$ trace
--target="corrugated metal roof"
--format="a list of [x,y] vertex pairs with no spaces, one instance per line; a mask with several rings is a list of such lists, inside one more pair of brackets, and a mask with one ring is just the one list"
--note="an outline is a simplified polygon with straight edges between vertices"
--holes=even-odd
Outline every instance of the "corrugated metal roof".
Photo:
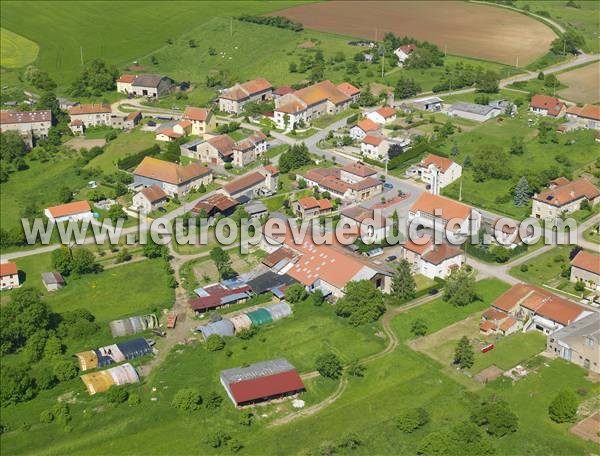
[[272,397],[278,397],[304,391],[305,387],[296,369],[291,371],[283,372],[267,376],[251,379],[229,384],[228,387],[230,394],[236,405],[243,404],[250,402],[267,400]]
[[292,315],[292,309],[288,303],[284,302],[273,304],[266,307],[265,308],[271,316],[273,320],[278,320]]
[[201,332],[205,340],[209,337],[214,334],[224,337],[230,337],[234,336],[235,329],[233,325],[230,320],[226,319],[222,319],[222,320],[198,327],[197,330]]
[[294,366],[285,358],[279,358],[271,360],[255,363],[243,368],[232,368],[221,371],[220,376],[222,382],[226,384],[262,377],[288,371],[295,370]]
[[271,315],[265,308],[259,308],[255,310],[247,313],[246,314],[252,322],[252,324],[258,326],[270,323],[274,320]]

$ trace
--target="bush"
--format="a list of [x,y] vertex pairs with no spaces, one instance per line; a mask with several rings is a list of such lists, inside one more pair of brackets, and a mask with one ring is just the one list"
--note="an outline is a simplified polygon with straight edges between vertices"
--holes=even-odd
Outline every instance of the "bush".
[[54,364],[53,371],[56,377],[60,381],[67,381],[74,378],[78,375],[78,368],[73,362],[64,360],[65,361],[60,361]]
[[54,418],[54,413],[50,410],[45,410],[40,413],[40,422],[43,423],[50,423],[54,421],[55,417]]
[[204,440],[206,444],[210,447],[215,448],[219,448],[227,444],[231,439],[230,435],[220,430],[216,431],[208,434]]
[[71,421],[71,417],[69,405],[64,402],[58,402],[54,407],[52,412],[57,422],[62,425],[65,426]]
[[201,408],[203,400],[200,394],[197,390],[190,388],[185,388],[179,390],[175,395],[172,401],[172,406],[181,410],[188,411],[195,411]]
[[206,349],[209,351],[213,351],[211,352],[222,350],[225,346],[225,340],[220,336],[216,334],[211,334],[206,341]]
[[428,328],[427,324],[424,320],[419,318],[419,319],[414,320],[411,324],[411,333],[414,335],[418,337],[420,336],[424,336],[427,332]]
[[528,272],[529,268],[527,264],[522,264],[520,267],[520,271],[523,272]]
[[129,397],[129,393],[122,387],[114,385],[106,392],[106,398],[109,403],[118,404],[124,403]]
[[316,360],[315,367],[319,374],[324,377],[333,379],[337,379],[341,376],[342,372],[342,366],[341,362],[337,356],[333,353],[328,353],[318,357]]
[[556,396],[550,404],[548,410],[550,418],[557,423],[572,422],[576,420],[578,401],[576,395],[572,392],[567,390],[563,390]]
[[35,378],[36,386],[41,390],[47,390],[53,388],[58,382],[56,377],[53,372],[48,369],[44,369],[39,372]]
[[295,304],[304,300],[308,295],[307,291],[303,285],[299,283],[291,285],[286,289],[285,294],[285,300],[292,304]]
[[205,406],[207,409],[211,409],[213,410],[217,409],[221,406],[223,401],[223,397],[219,394],[218,393],[213,391],[213,392],[208,393],[208,394],[205,401]]
[[138,393],[130,393],[127,401],[129,406],[136,406],[140,404],[141,404],[141,399]]
[[406,433],[411,433],[420,428],[429,422],[429,417],[428,413],[425,409],[421,408],[412,408],[403,411],[396,419],[396,426],[402,431]]

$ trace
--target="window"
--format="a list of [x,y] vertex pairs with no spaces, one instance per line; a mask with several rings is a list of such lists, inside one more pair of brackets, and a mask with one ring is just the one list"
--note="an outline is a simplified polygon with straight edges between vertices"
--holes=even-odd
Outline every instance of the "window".
[[593,347],[594,343],[594,339],[592,337],[586,336],[585,338],[585,342],[586,346],[591,347]]

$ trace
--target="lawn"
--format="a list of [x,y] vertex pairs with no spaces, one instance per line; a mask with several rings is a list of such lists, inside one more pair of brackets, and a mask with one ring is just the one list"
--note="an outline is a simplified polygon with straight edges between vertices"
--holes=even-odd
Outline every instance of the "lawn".
[[60,190],[64,185],[73,190],[77,190],[85,186],[88,180],[84,176],[80,175],[75,154],[67,153],[60,153],[53,156],[50,162],[43,163],[39,161],[28,161],[29,169],[12,173],[7,182],[3,183],[0,195],[0,226],[4,229],[9,229],[20,225],[20,219],[24,210],[27,206],[34,205],[41,211],[48,206],[60,204]]
[[583,235],[586,240],[599,244],[600,244],[600,224],[596,223],[591,227],[586,230]]
[[[510,269],[510,274],[515,277],[521,280],[539,285],[546,285],[553,288],[553,291],[560,291],[572,295],[579,296],[582,294],[575,291],[574,284],[569,281],[569,277],[563,277],[561,273],[563,269],[569,267],[569,254],[573,247],[570,245],[564,245],[555,247],[549,251],[537,256],[523,265],[517,266]],[[523,269],[525,265],[525,272]]]
[[85,62],[99,57],[113,64],[123,66],[128,65],[166,44],[168,38],[176,40],[191,29],[218,16],[228,17],[243,14],[260,14],[292,5],[296,2],[257,2],[235,1],[223,2],[215,1],[199,2],[183,1],[175,3],[167,2],[153,3],[151,8],[140,9],[138,2],[99,2],[87,1],[78,3],[78,7],[74,9],[72,2],[64,1],[48,3],[25,1],[21,2],[4,2],[1,13],[2,27],[18,33],[39,45],[40,50],[36,65],[49,73],[63,88],[72,82],[80,72],[82,54]]
[[[495,179],[488,179],[483,182],[474,182],[472,169],[463,169],[463,178],[443,189],[443,193],[447,196],[458,199],[462,180],[462,201],[503,215],[507,215],[522,220],[530,214],[530,206],[518,207],[514,206],[512,189],[522,175],[539,174],[544,170],[557,169],[558,174],[576,177],[583,167],[594,160],[600,150],[600,146],[594,140],[594,131],[590,130],[575,131],[559,136],[559,143],[540,144],[537,139],[537,127],[539,119],[522,112],[526,109],[523,105],[520,109],[522,113],[516,117],[502,120],[491,120],[469,131],[449,138],[439,149],[449,155],[455,143],[458,149],[458,153],[454,160],[462,165],[468,155],[472,159],[479,149],[485,151],[487,146],[498,145],[508,154],[513,137],[524,138],[525,152],[521,155],[509,155],[510,161],[505,165],[511,169],[511,180]],[[530,117],[534,119],[533,126],[529,126],[527,121]]]
[[24,37],[0,27],[0,65],[5,68],[21,68],[34,61],[37,57],[39,50],[38,45]]
[[494,345],[494,349],[486,353],[482,353],[478,350],[475,351],[475,364],[470,368],[470,372],[477,373],[490,366],[495,365],[501,369],[508,370],[540,353],[546,348],[546,336],[539,332],[535,331],[524,333],[518,333],[505,337],[501,337],[497,341],[493,341]]
[[85,166],[88,168],[98,168],[104,172],[110,174],[117,171],[116,162],[123,157],[134,154],[155,145],[154,136],[153,132],[146,132],[136,128],[132,131],[120,133],[117,138],[108,143],[103,154],[96,157]]
[[[315,307],[305,303],[294,306],[294,316],[265,327],[250,341],[228,338],[226,350],[212,353],[197,345],[177,346],[165,362],[139,386],[129,388],[140,393],[143,402],[137,407],[108,405],[104,396],[88,397],[79,379],[63,384],[28,403],[4,409],[3,421],[12,431],[2,436],[3,449],[11,454],[31,453],[46,454],[84,453],[92,448],[99,453],[117,452],[126,446],[131,454],[163,453],[184,454],[192,452],[204,454],[223,454],[223,450],[209,448],[203,441],[208,434],[217,430],[228,433],[244,445],[243,454],[292,454],[317,450],[324,442],[334,442],[351,433],[357,434],[362,442],[357,454],[414,454],[421,440],[431,431],[448,427],[466,417],[475,397],[450,378],[439,373],[440,365],[425,355],[415,352],[403,343],[391,353],[369,364],[363,378],[349,378],[347,387],[339,399],[315,415],[294,421],[290,424],[268,428],[266,424],[276,417],[290,413],[290,402],[286,401],[254,409],[254,423],[249,427],[239,424],[241,413],[231,405],[218,381],[218,372],[222,369],[280,356],[286,357],[303,372],[312,369],[315,357],[326,350],[335,351],[346,361],[380,351],[385,342],[374,334],[377,326],[354,328],[335,315],[331,306]],[[514,454],[533,446],[538,454],[581,454],[593,450],[593,445],[582,441],[569,434],[566,427],[553,425],[545,418],[548,401],[562,388],[590,387],[580,368],[553,361],[548,368],[542,368],[539,376],[548,381],[541,382],[533,375],[513,386],[493,383],[486,387],[512,403],[510,407],[519,414],[521,431],[494,442],[503,449],[499,454]],[[411,339],[408,323],[417,317],[430,316],[431,328],[438,328],[462,319],[472,309],[447,308],[440,312],[440,301],[433,301],[398,317],[391,323],[400,340]],[[202,409],[191,414],[176,411],[170,404],[175,392],[184,387],[195,387],[204,395],[215,390],[225,399],[218,410]],[[57,395],[74,390],[77,399],[71,406],[72,420],[70,433],[63,432],[56,424],[39,424],[37,416],[54,403]],[[424,407],[429,411],[431,422],[423,429],[410,434],[401,433],[396,429],[394,417],[407,406]],[[309,406],[332,394],[338,383],[320,378],[305,381],[308,392],[301,396]],[[487,302],[508,286],[496,280],[478,282]],[[31,424],[24,430],[22,423]]]

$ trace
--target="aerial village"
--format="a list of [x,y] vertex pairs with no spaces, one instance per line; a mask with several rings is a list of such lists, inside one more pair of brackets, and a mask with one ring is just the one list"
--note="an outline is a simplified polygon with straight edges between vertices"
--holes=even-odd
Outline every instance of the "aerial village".
[[[2,354],[10,359],[3,401],[22,413],[28,403],[50,403],[34,426],[81,426],[70,415],[102,416],[101,398],[135,407],[163,408],[217,415],[202,450],[258,451],[245,431],[251,426],[266,430],[318,418],[364,385],[370,374],[396,376],[400,365],[424,373],[417,381],[438,376],[482,398],[565,373],[570,391],[541,392],[545,421],[550,401],[576,399],[580,406],[564,422],[554,417],[551,404],[549,422],[572,423],[559,432],[587,447],[600,442],[593,430],[600,418],[591,398],[600,378],[600,108],[596,94],[580,102],[544,90],[523,90],[553,75],[554,67],[453,89],[413,90],[401,79],[395,88],[351,77],[313,77],[288,85],[271,83],[270,72],[217,85],[210,102],[188,103],[189,82],[137,62],[117,72],[98,62],[94,71],[110,75],[110,88],[100,97],[30,93],[16,102],[3,96],[0,126],[3,149],[2,193],[9,195],[25,173],[44,181],[2,223]],[[117,245],[94,245],[90,238],[77,244],[26,245],[16,221],[38,217],[53,226],[125,220]],[[355,65],[379,71],[380,60],[393,62],[392,72],[410,71],[415,61],[429,57],[431,44],[392,36],[391,56],[379,57],[377,40],[356,42]],[[159,219],[171,222],[182,218],[184,234],[200,219],[207,220],[208,243],[140,243],[138,228]],[[526,218],[549,226],[571,217],[579,223],[575,239],[565,245],[530,243],[535,233],[518,229]],[[261,240],[243,254],[239,237],[228,247],[217,242],[217,226],[223,219],[255,221]],[[484,401],[480,412],[499,406],[511,422],[501,436],[488,429],[484,439],[508,455],[501,439],[527,425],[514,398],[500,405]],[[400,430],[411,413],[421,416],[406,433],[423,432],[438,413],[421,401],[393,414]],[[298,244],[292,232],[309,220],[322,227],[330,242],[318,244],[310,233]],[[347,451],[353,438],[363,444],[369,433],[346,438],[327,455]],[[418,225],[418,240],[399,233],[401,219]],[[17,439],[16,420],[1,418],[6,439]],[[350,226],[345,244],[332,235],[339,225]],[[417,454],[433,454],[425,443],[432,430],[420,437]],[[248,421],[238,431],[223,423]],[[283,235],[272,232],[273,221],[284,227]],[[17,360],[27,359],[27,369],[17,368]],[[210,47],[209,55],[228,56]],[[62,400],[47,399],[58,390]],[[72,159],[77,172],[65,168]],[[467,242],[448,242],[449,235]],[[313,59],[324,59],[319,49]]]

